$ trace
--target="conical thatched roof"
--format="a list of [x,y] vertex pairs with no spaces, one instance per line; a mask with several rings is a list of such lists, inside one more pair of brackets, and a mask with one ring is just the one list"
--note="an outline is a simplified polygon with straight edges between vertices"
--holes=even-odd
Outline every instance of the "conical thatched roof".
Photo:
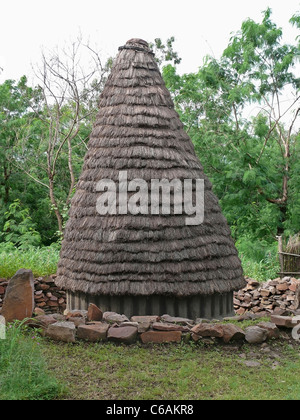
[[[161,76],[153,55],[145,41],[133,39],[121,47],[110,76],[100,97],[99,110],[91,135],[83,168],[71,206],[70,215],[65,231],[58,271],[57,284],[71,291],[107,295],[163,295],[186,296],[227,292],[244,287],[242,269],[227,223],[221,212],[217,199],[211,190],[211,186],[195,153],[193,145],[185,131]],[[190,226],[185,224],[186,215],[130,215],[100,215],[96,209],[97,197],[96,184],[102,179],[118,180],[119,171],[128,170],[128,181],[138,178],[148,181],[152,179],[205,179],[205,208],[204,223]]]

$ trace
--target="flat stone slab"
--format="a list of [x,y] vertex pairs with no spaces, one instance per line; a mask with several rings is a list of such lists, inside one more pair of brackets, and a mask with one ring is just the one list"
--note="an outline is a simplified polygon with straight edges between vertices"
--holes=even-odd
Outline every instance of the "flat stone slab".
[[120,325],[120,327],[131,326],[138,328],[139,324],[138,322],[129,321],[125,321],[125,322],[120,323],[119,327]]
[[278,327],[293,328],[298,324],[300,323],[300,318],[298,319],[297,320],[298,317],[283,316],[277,315],[271,315],[271,322],[275,324]]
[[147,315],[143,316],[133,316],[131,317],[131,321],[141,323],[150,323],[157,322],[159,320],[159,316],[153,315]]
[[187,326],[184,326],[176,324],[159,322],[156,322],[152,324],[152,326],[153,330],[168,331],[178,331],[189,332],[190,330],[191,329]]
[[287,283],[288,282],[284,282],[282,283],[281,283],[277,285],[276,284],[276,289],[279,291],[284,291],[288,290],[289,286]]
[[112,312],[108,311],[103,313],[103,320],[109,322],[116,323],[114,322],[119,323],[129,321],[129,320],[124,314],[122,315],[115,312]]
[[221,338],[224,334],[223,330],[222,325],[215,324],[201,323],[202,324],[198,324],[191,329],[191,332],[199,336],[204,337],[217,337]]
[[51,315],[39,315],[29,321],[27,325],[31,326],[31,327],[47,329],[49,325],[56,323],[58,321]]
[[126,326],[133,326],[137,328],[138,329],[138,333],[141,333],[149,330],[152,324],[151,322],[147,321],[140,322],[132,321],[124,321],[126,322],[122,322],[118,325],[121,327]]
[[120,343],[131,344],[135,343],[136,342],[138,330],[136,327],[132,326],[127,326],[123,327],[113,327],[109,328],[107,335],[108,340]]
[[6,318],[6,322],[11,322],[15,320],[19,320],[21,321],[32,316],[35,305],[34,298],[34,279],[33,274],[31,270],[20,269],[10,280],[7,286],[5,295],[1,314]]
[[107,339],[107,332],[109,328],[109,324],[98,322],[94,324],[83,325],[79,325],[77,331],[77,338],[85,340],[92,342],[103,341]]
[[142,343],[169,343],[173,342],[180,343],[181,341],[182,336],[182,332],[180,331],[149,331],[142,333],[140,336]]
[[66,322],[57,322],[48,326],[47,330],[45,331],[45,335],[50,338],[57,341],[61,341],[69,343],[74,343],[76,340],[76,328],[74,323],[72,322],[64,321]]
[[167,314],[165,314],[161,316],[161,321],[171,323],[181,324],[186,325],[192,325],[196,322],[195,321],[187,318],[179,317],[173,317]]

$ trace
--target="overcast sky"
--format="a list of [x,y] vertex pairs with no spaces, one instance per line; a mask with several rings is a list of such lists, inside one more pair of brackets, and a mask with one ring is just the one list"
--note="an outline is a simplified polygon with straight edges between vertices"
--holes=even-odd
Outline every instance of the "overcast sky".
[[74,40],[79,32],[93,43],[98,45],[103,57],[114,56],[119,46],[124,45],[129,38],[140,38],[151,41],[158,36],[164,40],[173,35],[176,40],[175,47],[182,59],[180,72],[191,72],[197,70],[206,54],[213,54],[218,58],[229,42],[230,33],[238,30],[243,20],[249,17],[257,21],[261,21],[261,12],[269,6],[273,11],[273,20],[284,29],[285,42],[294,42],[297,32],[288,22],[292,15],[300,9],[299,0],[158,0],[53,0],[0,0],[0,67],[5,69],[0,75],[0,82],[6,79],[17,79],[24,74],[30,75],[32,63],[38,63],[42,47],[49,49],[70,40]]

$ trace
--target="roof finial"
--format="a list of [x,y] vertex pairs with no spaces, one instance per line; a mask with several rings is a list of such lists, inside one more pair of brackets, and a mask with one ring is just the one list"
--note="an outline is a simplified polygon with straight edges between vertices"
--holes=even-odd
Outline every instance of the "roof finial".
[[123,46],[119,47],[119,50],[128,49],[138,51],[146,52],[146,53],[154,55],[149,46],[148,42],[145,41],[145,40],[137,38],[133,38],[129,40],[128,40],[126,44]]

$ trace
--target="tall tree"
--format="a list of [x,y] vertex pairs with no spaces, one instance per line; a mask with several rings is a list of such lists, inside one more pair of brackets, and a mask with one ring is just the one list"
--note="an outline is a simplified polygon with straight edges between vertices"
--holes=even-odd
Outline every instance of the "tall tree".
[[[223,54],[225,66],[229,65],[233,70],[236,80],[230,92],[237,98],[235,102],[239,103],[245,92],[250,101],[260,104],[260,122],[264,121],[263,145],[258,156],[254,156],[256,168],[259,163],[274,132],[282,157],[282,184],[279,193],[272,196],[262,187],[260,191],[270,203],[278,205],[283,213],[286,213],[289,192],[288,186],[293,129],[300,111],[300,78],[294,74],[293,69],[299,51],[297,46],[293,46],[281,43],[282,31],[270,20],[272,10],[268,9],[264,14],[263,23],[256,23],[249,19],[243,23],[241,31],[231,39],[230,44]],[[286,105],[280,96],[284,93],[289,93],[293,99]]]
[[16,150],[21,142],[26,136],[26,131],[31,122],[34,117],[31,108],[35,102],[39,100],[39,90],[28,87],[25,75],[18,83],[10,79],[0,85],[0,174],[0,200],[4,206],[10,202],[10,195],[12,191],[11,179],[17,171],[14,163]]
[[[164,76],[168,86],[173,93],[175,102],[189,133],[193,139],[201,159],[211,177],[234,232],[246,232],[252,229],[257,237],[274,236],[283,231],[288,225],[289,206],[292,198],[290,193],[291,183],[299,157],[297,143],[299,128],[300,99],[299,92],[300,80],[296,73],[295,66],[299,51],[299,44],[291,45],[282,43],[282,31],[271,19],[271,10],[267,9],[263,14],[262,22],[257,23],[250,19],[243,22],[241,30],[232,36],[228,46],[219,60],[209,56],[197,74],[178,76],[174,67],[170,65],[164,68]],[[292,23],[299,24],[299,17],[293,16]],[[283,100],[283,96],[289,98],[288,102]]]
[[[43,53],[41,66],[35,71],[39,81],[39,89],[41,93],[42,101],[36,105],[35,114],[39,122],[35,121],[35,127],[40,130],[35,147],[35,164],[31,162],[29,156],[17,165],[33,180],[47,190],[57,221],[58,231],[62,234],[64,227],[64,220],[75,186],[82,159],[87,147],[86,142],[90,129],[90,125],[95,113],[95,103],[109,70],[109,63],[102,65],[99,54],[88,45],[84,44],[81,37],[62,50],[51,51],[49,54]],[[92,64],[90,68],[82,68],[81,61],[83,52],[88,53]],[[23,142],[23,150],[27,150],[28,142],[24,137]]]

